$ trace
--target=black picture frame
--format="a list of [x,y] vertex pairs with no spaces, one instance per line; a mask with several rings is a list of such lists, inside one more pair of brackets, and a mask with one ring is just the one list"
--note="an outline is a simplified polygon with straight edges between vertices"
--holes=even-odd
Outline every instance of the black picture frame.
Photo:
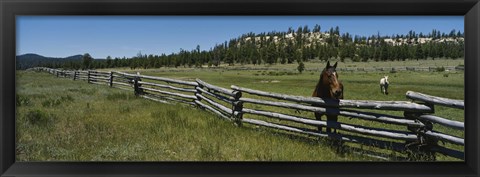
[[[1,14],[0,53],[1,57],[0,64],[1,71],[0,78],[0,114],[0,175],[5,176],[147,176],[329,176],[461,176],[479,176],[479,116],[478,112],[479,104],[479,55],[480,5],[477,0],[321,0],[233,0],[227,1],[223,0],[178,0],[174,1],[168,0],[111,0],[105,1],[83,0],[66,0],[62,1],[52,0],[0,0],[0,7]],[[466,131],[465,162],[308,162],[156,162],[15,162],[15,64],[16,46],[15,15],[463,15],[465,19],[465,121]]]

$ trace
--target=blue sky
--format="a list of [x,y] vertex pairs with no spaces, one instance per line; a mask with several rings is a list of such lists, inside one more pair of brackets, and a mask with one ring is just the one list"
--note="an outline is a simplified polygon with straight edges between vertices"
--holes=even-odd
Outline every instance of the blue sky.
[[94,58],[119,57],[129,57],[134,56],[138,53],[159,55],[163,53],[169,54],[173,52],[177,52],[182,48],[190,51],[200,44],[201,50],[207,50],[215,45],[249,32],[259,33],[273,31],[287,31],[290,26],[295,30],[300,26],[308,25],[311,30],[318,23],[321,27],[322,32],[338,25],[341,33],[349,32],[354,35],[370,36],[378,32],[382,35],[405,34],[412,30],[418,33],[422,32],[426,34],[435,29],[448,33],[453,29],[464,32],[464,16],[17,16],[16,20],[17,38],[17,55],[33,53],[51,57],[65,57],[78,54],[90,53]]

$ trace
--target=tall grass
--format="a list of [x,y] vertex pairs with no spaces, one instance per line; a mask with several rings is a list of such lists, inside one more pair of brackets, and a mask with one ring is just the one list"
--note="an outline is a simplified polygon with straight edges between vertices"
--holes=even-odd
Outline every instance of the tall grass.
[[[349,146],[340,149],[330,143],[313,138],[298,136],[279,131],[252,126],[236,126],[202,110],[187,106],[163,104],[137,98],[133,93],[101,85],[88,84],[84,82],[58,78],[45,73],[20,72],[17,76],[17,159],[21,161],[65,160],[86,161],[96,160],[177,161],[208,161],[212,160],[227,161],[257,160],[290,161],[365,161],[376,160],[360,153],[378,152],[403,157],[406,155],[357,145]],[[418,72],[402,71],[394,73],[384,72],[360,73],[338,72],[345,87],[345,99],[360,100],[385,100],[406,101],[405,93],[409,90],[455,99],[464,99],[464,72],[448,71],[448,78],[443,75],[447,72]],[[319,72],[305,72],[301,74],[292,71],[208,69],[190,69],[186,68],[139,70],[142,74],[189,80],[201,79],[211,84],[227,88],[233,85],[266,91],[295,95],[310,96],[318,79]],[[450,108],[436,107],[436,115],[463,122],[464,112]],[[407,128],[385,124],[340,117],[339,121],[361,125],[403,130]],[[380,94],[379,79],[384,75],[389,75],[390,87],[388,96]],[[464,138],[464,132],[449,129],[434,125],[436,130],[453,134]],[[308,67],[320,71],[324,65],[320,63],[306,63]],[[252,105],[244,105],[250,108],[280,111],[272,107]],[[44,121],[50,123],[31,123],[29,116]],[[437,155],[437,160],[455,160],[445,156]],[[303,117],[313,117],[312,113],[300,112]],[[462,146],[446,145],[451,148],[462,150]],[[294,110],[284,111],[289,114],[295,114]],[[403,115],[403,111],[392,114]],[[246,93],[246,97],[256,97]],[[348,63],[352,67],[356,63]]]
[[239,127],[230,122],[225,121],[208,112],[187,106],[162,104],[135,97],[132,93],[100,85],[87,84],[86,82],[54,77],[48,74],[19,71],[17,78],[17,101],[22,100],[17,107],[17,161],[212,161],[256,161],[260,160],[287,161],[368,161],[373,159],[351,153],[338,154],[337,150],[313,139],[285,135],[259,128]]
[[[389,71],[379,72],[345,72],[339,71],[339,76],[344,85],[345,89],[344,93],[345,99],[356,100],[360,100],[409,101],[405,95],[407,91],[414,91],[447,98],[464,100],[464,71],[422,72],[402,71],[391,73]],[[271,92],[305,96],[310,96],[319,78],[320,71],[324,65],[316,63],[308,63],[308,67],[318,67],[318,72],[298,74],[276,74],[283,71],[261,70],[214,70],[192,69],[188,73],[181,70],[175,71],[161,72],[164,70],[144,70],[140,71],[142,74],[189,80],[200,78],[208,83],[228,88],[233,85]],[[340,117],[339,121],[351,124],[406,131],[406,127]],[[453,120],[464,122],[464,111],[440,106],[436,106],[435,115]],[[379,79],[385,75],[389,75],[390,86],[389,87],[390,95],[384,95],[380,92]],[[294,110],[284,110],[273,107],[245,104],[246,108],[260,109],[291,114],[295,114]],[[464,132],[444,127],[440,125],[434,125],[434,130],[464,138]],[[403,112],[399,111],[375,111],[380,113],[384,113],[392,115],[403,116]],[[463,146],[446,144],[447,147],[463,151]],[[437,160],[454,160],[454,159],[441,155],[437,155]],[[313,114],[305,112],[301,112],[300,116],[313,118]],[[244,94],[244,97],[260,98],[254,95]],[[445,74],[450,75],[445,78]]]

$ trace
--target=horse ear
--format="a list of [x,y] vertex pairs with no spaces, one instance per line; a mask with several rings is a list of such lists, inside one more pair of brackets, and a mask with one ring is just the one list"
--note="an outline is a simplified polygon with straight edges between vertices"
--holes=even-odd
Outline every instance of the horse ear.
[[330,66],[329,60],[328,62],[327,60],[327,64],[326,68],[329,68]]
[[337,61],[333,66],[333,68],[336,68],[337,66]]

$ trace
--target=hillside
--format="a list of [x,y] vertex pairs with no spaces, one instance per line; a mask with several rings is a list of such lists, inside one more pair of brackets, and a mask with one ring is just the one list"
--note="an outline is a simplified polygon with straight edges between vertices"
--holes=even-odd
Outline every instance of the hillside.
[[[403,45],[414,45],[423,44],[431,42],[436,43],[449,42],[453,42],[460,43],[464,42],[464,38],[460,36],[446,36],[438,38],[431,37],[426,37],[422,35],[422,37],[415,38],[405,37],[379,37],[388,44],[396,46]],[[261,36],[257,36],[253,37],[252,36],[246,37],[245,36],[238,38],[244,42],[254,41],[269,40],[272,38],[276,45],[282,44],[284,45],[288,42],[294,42],[297,40],[296,38],[299,34],[293,32],[286,34],[279,33],[280,35],[277,34],[272,36],[267,36],[263,39]],[[305,47],[309,47],[316,43],[323,45],[327,45],[329,38],[331,38],[329,33],[317,32],[309,32],[300,37],[305,39],[306,43]],[[356,44],[364,44],[368,43],[371,44],[376,41],[373,39],[366,40],[359,37],[354,41],[358,41]],[[338,38],[339,42],[343,42],[344,38],[339,38],[339,36],[334,33],[333,37]],[[242,43],[237,43],[238,46]]]
[[[256,34],[250,33],[241,36],[235,39],[231,39],[228,43],[217,45],[214,50],[223,51],[227,57],[227,62],[234,64],[237,60],[241,63],[260,63],[265,62],[269,64],[280,63],[290,63],[310,60],[311,59],[329,60],[330,58],[343,60],[347,58],[357,61],[369,61],[367,60],[383,61],[387,60],[392,61],[396,60],[438,58],[449,58],[454,59],[463,57],[464,45],[464,34],[453,30],[448,34],[433,30],[430,34],[416,33],[411,30],[408,34],[402,35],[380,36],[380,34],[369,36],[353,36],[348,33],[340,33],[338,28],[323,32],[318,29],[311,31],[305,26],[302,30],[301,26],[296,32],[290,29],[288,32],[273,32]],[[260,60],[252,61],[244,58],[260,58]]]
[[[438,59],[459,59],[464,58],[464,34],[454,30],[449,33],[445,33],[435,30],[427,34],[410,31],[406,34],[400,34],[388,36],[380,36],[380,34],[369,36],[354,36],[348,33],[341,33],[338,27],[322,32],[319,25],[310,30],[307,26],[299,27],[296,31],[291,28],[285,32],[265,32],[257,34],[250,32],[223,42],[218,43],[214,46],[202,46],[210,49],[202,51],[199,45],[194,49],[188,50],[181,50],[176,53],[168,54],[138,54],[130,58],[113,58],[109,57],[105,60],[95,60],[89,68],[93,69],[104,68],[127,67],[133,69],[140,68],[144,69],[166,67],[200,67],[204,66],[215,67],[223,65],[250,64],[257,65],[286,64],[299,63],[314,60],[338,60],[343,61],[347,60],[356,62],[379,61],[433,60]],[[26,60],[22,62],[21,58],[17,64],[17,69],[23,69],[35,66],[41,66],[53,68],[77,69],[82,68],[82,63],[77,60],[61,60],[55,59],[44,62]]]
[[78,63],[82,61],[82,59],[83,55],[74,55],[66,57],[61,58],[51,57],[46,57],[41,55],[30,53],[29,54],[25,54],[17,56],[16,57],[16,69],[18,70],[22,70],[34,67],[41,66],[60,67],[65,64],[68,63]]

